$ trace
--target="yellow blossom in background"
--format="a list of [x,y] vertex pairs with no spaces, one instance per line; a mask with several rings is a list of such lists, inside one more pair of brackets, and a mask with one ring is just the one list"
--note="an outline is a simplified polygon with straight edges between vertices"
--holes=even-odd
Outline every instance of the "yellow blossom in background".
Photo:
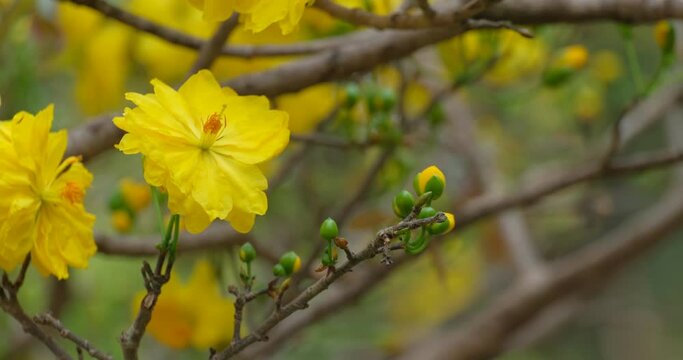
[[189,0],[192,5],[203,12],[203,17],[206,21],[213,22],[225,20],[231,16],[233,12],[239,12],[242,16],[242,18],[245,28],[253,32],[259,32],[264,30],[272,24],[278,24],[283,34],[291,33],[297,26],[302,17],[305,7],[313,2],[313,0],[280,0],[276,1],[268,0],[242,0],[230,1],[208,0]]
[[129,178],[125,178],[120,181],[119,186],[123,197],[126,202],[134,211],[138,212],[148,206],[151,200],[151,192],[149,186],[144,183],[137,182]]
[[277,108],[290,114],[290,131],[293,133],[307,133],[313,130],[321,120],[331,113],[336,103],[336,97],[337,89],[335,85],[327,83],[323,83],[307,88],[296,93],[279,96],[276,100]]
[[159,80],[153,80],[154,94],[126,93],[126,98],[136,104],[137,108],[126,108],[123,116],[114,119],[115,125],[127,132],[116,147],[127,154],[144,154],[144,173],[146,181],[154,186],[165,188],[168,193],[170,211],[184,218],[188,231],[195,233],[201,232],[215,219],[225,219],[239,232],[248,232],[253,226],[255,215],[264,215],[267,209],[267,199],[264,191],[267,187],[267,180],[257,165],[278,155],[289,142],[288,117],[286,112],[270,109],[268,98],[261,96],[239,96],[230,88],[221,88],[209,71],[203,70],[191,77],[176,91]]
[[262,31],[272,24],[277,23],[284,35],[294,31],[302,17],[305,7],[313,2],[313,0],[281,0],[277,1],[269,0],[251,0],[252,4],[247,11],[242,12],[245,28],[253,32],[258,32]]
[[671,24],[667,21],[659,21],[655,24],[654,31],[654,36],[657,43],[660,48],[665,49],[669,41],[670,37],[673,31]]
[[575,113],[579,118],[580,120],[587,121],[593,120],[601,115],[603,111],[603,92],[598,86],[584,85],[578,91],[574,103],[576,104]]
[[96,252],[92,229],[95,217],[84,210],[83,203],[86,189],[90,186],[92,176],[75,156],[62,160],[67,144],[67,131],[50,132],[53,118],[53,109],[51,105],[34,116],[25,112],[17,113],[11,121],[2,123],[0,134],[0,171],[3,175],[0,181],[0,267],[9,272],[23,261],[27,254],[31,252],[33,263],[43,275],[51,274],[60,279],[69,278],[68,267],[87,268],[89,258]]
[[593,76],[594,77],[604,83],[609,83],[620,77],[623,71],[623,67],[621,59],[612,51],[599,51],[592,58],[591,65],[592,65],[590,69]]
[[121,94],[124,90],[129,64],[129,39],[132,33],[128,27],[112,21],[106,21],[98,12],[86,7],[60,2],[57,9],[56,21],[65,42],[64,50],[57,59],[57,64],[66,63],[70,66],[76,65],[77,73],[75,77],[76,83],[74,88],[76,100],[84,113],[91,115],[113,110],[121,105],[123,100]]
[[82,63],[78,70],[75,89],[77,101],[86,114],[93,115],[108,111],[120,106],[123,100],[121,95],[124,91],[126,78],[128,73],[128,39],[130,35],[130,30],[117,24],[109,24],[99,30],[87,40],[83,52]]
[[493,30],[469,32],[461,36],[439,44],[437,48],[443,64],[452,79],[457,79],[476,67],[471,65],[477,63],[484,63],[496,58],[490,69],[487,70],[484,76],[485,81],[494,85],[501,86],[509,85],[521,78],[540,71],[547,58],[547,45],[540,39],[528,39],[511,30]]
[[110,220],[112,226],[117,232],[122,233],[126,233],[130,232],[133,226],[133,219],[131,215],[128,211],[124,210],[114,210],[111,214]]
[[420,334],[425,334],[436,325],[442,323],[445,316],[451,316],[465,309],[476,299],[484,274],[485,260],[481,248],[476,245],[467,244],[464,239],[444,239],[442,247],[433,252],[427,252],[414,264],[403,270],[392,279],[393,283],[387,288],[391,289],[390,297],[401,301],[393,301],[389,307],[390,324],[384,344],[389,348],[399,350],[416,338],[420,338]]
[[580,45],[571,45],[563,48],[556,59],[555,66],[560,67],[564,67],[576,70],[582,69],[586,65],[588,61],[589,55],[588,50],[584,46]]
[[[210,347],[219,347],[228,343],[232,337],[234,316],[234,307],[232,301],[222,296],[220,291],[221,287],[215,276],[213,268],[207,260],[196,262],[192,275],[187,283],[181,283],[178,279],[178,274],[173,273],[169,282],[164,286],[163,295],[159,298],[153,311],[152,318],[146,329],[156,340],[172,348],[179,349],[192,346],[198,349],[204,350]],[[141,300],[145,296],[145,292],[139,292],[132,304],[134,312],[138,311]]]

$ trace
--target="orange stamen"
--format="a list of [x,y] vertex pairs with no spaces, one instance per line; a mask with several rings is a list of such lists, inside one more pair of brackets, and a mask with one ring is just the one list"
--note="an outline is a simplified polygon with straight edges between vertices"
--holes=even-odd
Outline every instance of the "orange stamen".
[[68,181],[65,186],[61,193],[61,196],[72,204],[78,203],[82,203],[84,196],[84,191],[76,182]]
[[222,116],[216,113],[213,113],[207,120],[204,124],[203,127],[203,132],[209,134],[215,135],[216,134],[220,131],[223,126]]

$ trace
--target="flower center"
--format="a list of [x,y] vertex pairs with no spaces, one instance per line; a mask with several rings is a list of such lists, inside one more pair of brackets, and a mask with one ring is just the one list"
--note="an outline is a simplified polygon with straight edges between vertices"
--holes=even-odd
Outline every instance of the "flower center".
[[203,127],[203,132],[207,134],[211,134],[214,135],[218,133],[221,129],[223,126],[222,115],[216,114],[218,113],[213,113],[207,120],[204,124]]
[[65,186],[61,193],[61,197],[68,201],[72,204],[78,203],[82,203],[84,196],[84,191],[76,182],[68,181]]
[[211,114],[203,124],[202,129],[202,133],[199,146],[204,150],[209,149],[213,144],[220,136],[222,132],[225,128],[227,124],[227,121],[223,113],[225,109],[225,105],[220,113],[215,113]]

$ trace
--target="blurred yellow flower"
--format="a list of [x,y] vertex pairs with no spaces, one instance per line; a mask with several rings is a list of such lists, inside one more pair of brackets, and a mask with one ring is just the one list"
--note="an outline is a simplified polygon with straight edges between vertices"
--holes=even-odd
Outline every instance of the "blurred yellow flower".
[[473,69],[478,69],[473,64],[489,61],[490,59],[497,58],[492,67],[486,71],[484,78],[488,83],[500,86],[508,85],[525,76],[539,71],[547,58],[547,46],[541,39],[532,39],[524,38],[514,31],[506,30],[468,32],[464,35],[442,43],[437,48],[443,64],[452,79],[457,79]]
[[3,175],[0,181],[0,267],[9,272],[23,260],[31,252],[33,262],[43,275],[52,274],[60,279],[68,278],[68,267],[87,268],[89,258],[96,252],[92,229],[95,217],[84,210],[83,203],[86,188],[90,186],[93,177],[85,168],[77,157],[70,157],[62,161],[67,143],[66,130],[50,133],[53,117],[53,108],[52,104],[34,116],[25,112],[20,112],[9,122],[0,122],[0,171]]
[[83,111],[87,114],[92,115],[111,110],[121,105],[124,99],[121,95],[124,91],[129,62],[128,49],[130,30],[117,24],[108,24],[90,36],[84,47],[75,87],[76,98]]
[[64,38],[66,45],[57,62],[66,62],[76,65],[77,72],[74,90],[76,99],[83,112],[87,114],[98,114],[119,107],[123,101],[121,94],[124,90],[126,78],[128,74],[129,56],[128,52],[131,30],[125,26],[115,22],[107,21],[97,12],[86,7],[59,2],[56,17],[57,24]]
[[129,178],[123,178],[119,184],[122,196],[131,209],[137,212],[148,206],[151,200],[151,192],[149,186],[146,184],[137,182]]
[[333,109],[336,104],[336,95],[337,89],[335,85],[328,83],[323,83],[307,88],[296,93],[279,96],[276,100],[277,108],[288,113],[290,117],[290,131],[293,133],[307,133],[313,130],[319,122],[325,118]]
[[136,104],[137,108],[126,108],[123,115],[114,119],[115,125],[127,132],[116,147],[127,154],[140,153],[144,155],[144,173],[146,181],[154,186],[165,188],[169,196],[169,207],[172,212],[183,217],[188,231],[195,233],[201,232],[215,219],[226,219],[238,232],[248,232],[253,227],[255,214],[262,215],[267,211],[267,199],[264,191],[267,187],[267,180],[257,165],[278,155],[289,142],[288,117],[286,112],[270,109],[268,98],[261,96],[239,96],[230,88],[221,88],[209,70],[203,70],[190,77],[177,92],[159,80],[152,80],[154,94],[127,93],[126,98]]
[[667,46],[673,39],[673,29],[671,25],[668,21],[659,21],[655,24],[654,31],[654,36],[657,43],[659,47],[663,49],[667,47]]
[[609,83],[617,79],[622,73],[623,67],[621,59],[612,51],[600,51],[595,54],[592,61],[591,72],[594,77],[604,83]]
[[556,60],[556,66],[561,67],[566,67],[574,70],[578,70],[582,68],[587,64],[589,55],[588,50],[584,46],[580,45],[572,45],[566,47],[562,49],[559,55]]
[[581,121],[589,121],[594,119],[601,115],[603,110],[603,94],[599,87],[595,86],[585,85],[578,90],[574,103],[576,104],[575,113]]
[[[192,275],[187,283],[181,283],[176,273],[172,274],[169,283],[165,285],[163,295],[158,300],[153,311],[152,318],[147,328],[150,334],[160,342],[172,348],[180,349],[192,346],[198,349],[204,350],[210,347],[217,347],[227,344],[232,337],[234,318],[234,306],[231,300],[224,298],[221,294],[221,287],[214,274],[214,270],[208,261],[203,260],[196,263]],[[145,292],[140,292],[133,301],[134,312],[138,311],[141,300],[145,296]]]
[[239,12],[242,16],[246,30],[247,29],[254,32],[258,32],[262,31],[271,25],[277,23],[283,34],[290,33],[295,29],[302,17],[305,7],[313,2],[313,0],[280,0],[276,1],[268,0],[244,0],[230,1],[208,0],[189,0],[192,5],[203,11],[203,16],[205,20],[213,22],[226,20],[234,12]]
[[112,227],[119,233],[128,233],[132,228],[133,223],[133,219],[131,215],[128,211],[124,210],[114,210],[111,214],[111,219],[110,217]]
[[281,30],[282,34],[288,34],[295,30],[302,17],[305,7],[313,2],[313,0],[280,0],[276,1],[270,0],[251,0],[251,6],[246,11],[242,11],[245,28],[256,33],[262,31],[272,24],[277,23]]

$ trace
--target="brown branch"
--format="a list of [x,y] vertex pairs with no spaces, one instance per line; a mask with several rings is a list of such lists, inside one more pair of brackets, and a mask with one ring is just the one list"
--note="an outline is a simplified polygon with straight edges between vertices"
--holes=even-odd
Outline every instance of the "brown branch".
[[551,179],[540,184],[534,184],[531,188],[518,190],[514,195],[486,197],[474,200],[458,212],[458,226],[461,227],[497,212],[513,207],[530,205],[544,197],[579,183],[604,177],[618,176],[674,164],[683,160],[683,152],[675,152],[666,151],[658,153],[639,155],[620,160],[615,160],[609,168],[604,168],[601,161],[582,166],[578,166],[563,172]]
[[30,255],[28,255],[22,264],[17,278],[12,282],[5,272],[2,277],[2,284],[0,287],[0,308],[20,323],[24,331],[32,336],[46,345],[51,352],[59,359],[66,360],[71,359],[71,356],[61,347],[55,342],[53,338],[44,332],[25,312],[19,302],[17,296],[25,278],[30,262]]
[[81,349],[86,351],[90,356],[100,360],[112,360],[113,357],[104,353],[93,346],[86,340],[78,336],[65,327],[61,322],[49,313],[38,315],[32,319],[35,323],[51,327],[58,332],[60,336],[76,344],[79,350]]
[[[177,253],[186,253],[222,249],[238,246],[250,241],[259,254],[272,263],[279,261],[279,250],[272,245],[264,246],[247,234],[235,233],[226,222],[217,222],[200,234],[180,233],[184,241],[179,243],[177,249]],[[157,236],[112,236],[104,234],[95,234],[95,240],[100,254],[135,257],[152,256],[158,254],[158,249],[156,248]]]
[[245,305],[262,295],[269,294],[272,290],[278,279],[270,282],[268,287],[256,292],[248,291],[244,292],[240,292],[238,288],[234,286],[229,286],[228,291],[236,297],[234,305],[234,322],[232,343],[240,342],[241,334],[241,325],[243,318],[243,311]]
[[[126,11],[103,0],[56,0],[58,1],[69,2],[79,5],[89,7],[105,16],[120,22],[137,30],[153,35],[170,43],[192,49],[200,50],[206,42],[202,39],[154,22]],[[299,55],[305,55],[327,50],[356,41],[364,36],[360,31],[349,35],[290,44],[274,44],[253,46],[249,45],[234,45],[222,46],[219,50],[219,55],[248,58]]]
[[199,50],[198,58],[197,59],[188,72],[187,78],[202,69],[209,69],[220,54],[223,45],[234,30],[238,24],[239,16],[236,12],[230,18],[219,25],[214,34],[209,40],[205,42]]
[[534,283],[518,283],[497,298],[488,308],[477,314],[463,326],[421,339],[400,358],[407,359],[486,359],[494,357],[502,351],[507,341],[516,331],[541,310],[574,291],[579,287],[599,281],[609,276],[657,244],[671,231],[680,228],[683,217],[683,192],[678,188],[665,196],[658,204],[627,221],[622,225],[591,245],[576,253],[565,257],[555,262],[549,268],[550,275],[545,279]]
[[[614,169],[620,169],[613,172],[604,172],[599,161],[583,167],[593,169],[601,174],[595,177],[591,176],[578,177],[569,182],[561,177],[538,186],[529,186],[528,190],[511,191],[511,195],[497,197],[486,205],[476,199],[467,203],[464,207],[454,212],[459,220],[454,231],[461,232],[478,221],[506,210],[520,206],[529,205],[546,197],[574,185],[587,181],[609,176],[620,176],[629,174],[635,171],[645,171],[683,161],[683,153],[671,154],[661,153],[657,155],[638,156],[617,162]],[[283,344],[285,341],[314,323],[330,315],[339,313],[340,309],[351,304],[375,287],[378,283],[383,281],[392,272],[411,261],[415,257],[404,257],[394,262],[391,267],[371,268],[357,272],[355,281],[345,283],[343,290],[339,290],[333,295],[315,302],[312,307],[301,315],[277,328],[268,343],[245,353],[247,358],[257,357],[269,352]]]
[[252,74],[243,75],[223,83],[231,87],[241,94],[259,94],[269,96],[275,96],[285,93],[296,91],[318,83],[345,78],[353,74],[369,71],[380,64],[406,56],[423,47],[448,39],[461,33],[468,28],[463,25],[458,25],[448,28],[442,28],[423,30],[407,31],[393,30],[368,33],[363,40],[348,44],[323,53],[316,54],[296,61],[284,64],[274,69]]
[[668,19],[683,18],[683,3],[676,1],[661,0],[653,1],[629,0],[505,0],[482,12],[481,17],[493,20],[506,20],[522,24],[573,23],[578,23],[609,20],[623,22],[642,23]]
[[379,253],[386,240],[394,238],[400,230],[411,229],[415,229],[431,223],[445,221],[445,216],[442,212],[429,218],[406,221],[402,221],[396,225],[382,230],[377,235],[365,248],[334,271],[310,286],[289,303],[274,312],[257,328],[249,335],[243,339],[232,344],[223,351],[213,354],[212,360],[226,359],[240,352],[253,343],[266,339],[266,335],[269,330],[295,312],[308,307],[308,302],[316,296],[325,290],[334,282],[350,271],[357,265],[362,262],[372,258]]
[[326,12],[330,15],[337,18],[356,25],[367,26],[379,29],[419,29],[451,26],[471,17],[479,13],[491,4],[499,0],[470,0],[460,7],[460,2],[451,2],[449,5],[434,9],[430,8],[431,14],[424,13],[415,15],[407,12],[395,13],[385,16],[372,13],[359,8],[348,8],[338,4],[331,0],[317,0],[314,4],[314,6]]
[[140,343],[145,333],[147,326],[152,318],[153,310],[161,293],[162,287],[170,280],[171,274],[175,259],[179,232],[179,215],[173,215],[167,226],[163,239],[159,247],[159,254],[157,258],[154,271],[147,261],[143,261],[141,272],[147,292],[140,304],[138,313],[133,322],[121,335],[119,340],[125,360],[137,360]]

